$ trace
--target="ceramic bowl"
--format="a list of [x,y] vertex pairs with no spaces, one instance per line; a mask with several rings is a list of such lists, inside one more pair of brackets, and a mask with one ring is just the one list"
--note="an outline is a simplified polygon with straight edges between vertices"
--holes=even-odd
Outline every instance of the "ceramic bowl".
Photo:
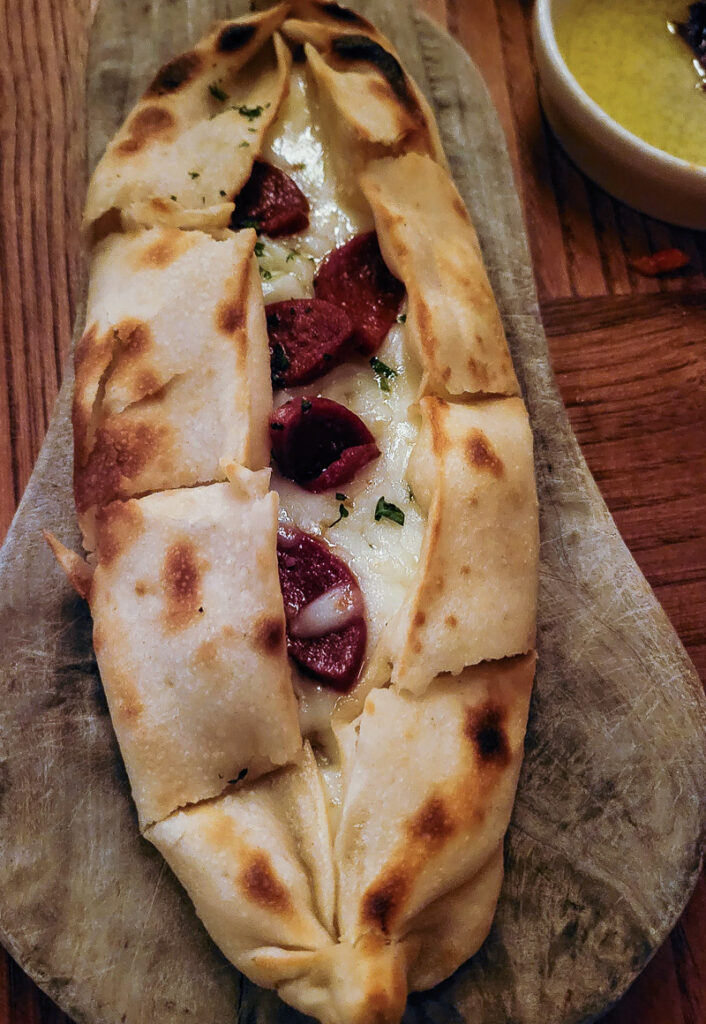
[[557,44],[554,29],[554,18],[570,0],[536,0],[533,27],[535,51],[540,83],[540,99],[549,124],[570,157],[584,172],[608,192],[629,205],[651,216],[677,225],[706,230],[706,167],[693,164],[653,146],[631,133],[612,118],[582,89],[566,64]]

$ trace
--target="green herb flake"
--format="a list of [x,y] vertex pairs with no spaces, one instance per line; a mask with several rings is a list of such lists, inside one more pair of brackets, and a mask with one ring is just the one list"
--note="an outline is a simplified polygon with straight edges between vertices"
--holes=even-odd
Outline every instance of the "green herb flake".
[[260,222],[255,219],[250,219],[246,218],[241,221],[239,225],[241,229],[251,228],[259,232],[260,228]]
[[384,496],[378,499],[374,514],[375,522],[385,518],[403,527],[405,520],[405,515],[403,511],[391,502],[387,502]]
[[250,146],[249,142],[248,142],[244,140],[239,144],[239,148],[247,148]]
[[200,176],[200,172],[192,171],[187,172],[192,179],[196,179]]
[[177,202],[177,198],[176,195],[171,195],[170,197],[172,201]]
[[257,258],[263,257],[264,253],[264,243],[261,241],[256,241],[254,248],[254,252]]
[[370,364],[375,374],[379,386],[382,391],[386,392],[390,392],[390,381],[398,375],[398,371],[389,366],[375,356],[370,359]]
[[246,105],[241,105],[236,108],[239,114],[249,120],[253,120],[261,116],[265,108],[263,106],[259,105],[253,107],[249,107]]
[[228,98],[228,95],[215,83],[211,83],[208,88],[211,95],[217,100],[221,102],[225,102]]
[[226,197],[227,194],[225,190],[220,190],[219,193],[221,197]]
[[339,506],[339,516],[328,526],[332,527],[334,526],[343,519],[347,518],[350,513],[342,503]]
[[297,254],[296,250],[290,249],[286,257],[285,261],[288,262],[293,261]]
[[348,500],[348,496],[345,494],[341,492],[336,492],[335,496],[336,500],[340,502]]
[[301,410],[303,413],[308,412],[312,408],[312,404],[310,400],[306,399],[302,399],[301,404]]
[[407,313],[403,313],[397,316],[397,323],[402,324],[406,323],[407,317]]
[[300,171],[305,169],[306,165],[304,162],[299,162],[291,165],[291,169],[294,170]]
[[265,268],[261,267],[259,269],[261,277],[265,280],[271,280],[272,276],[271,271]]

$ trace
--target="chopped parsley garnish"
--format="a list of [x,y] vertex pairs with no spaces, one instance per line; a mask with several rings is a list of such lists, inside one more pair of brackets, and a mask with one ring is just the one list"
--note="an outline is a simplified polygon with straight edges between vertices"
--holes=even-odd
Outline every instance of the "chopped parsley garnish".
[[390,380],[398,375],[398,371],[389,366],[375,356],[370,359],[370,364],[374,372],[381,390],[385,392],[390,392]]
[[239,148],[246,148],[250,145],[248,141],[243,140],[239,145]]
[[306,164],[303,162],[297,162],[299,163],[292,164],[291,167],[292,170],[301,170],[305,169]]
[[398,323],[402,324],[406,323],[407,318],[407,314],[405,313],[401,313],[403,314],[398,315],[397,320]]
[[237,777],[227,781],[229,785],[233,785],[242,780],[248,774],[248,769],[244,768],[238,773]]
[[170,197],[172,201],[177,202],[177,198],[176,195],[171,195]]
[[221,197],[226,197],[227,194],[225,190],[220,190],[219,193]]
[[340,502],[348,500],[348,496],[344,493],[340,492],[336,492],[335,496],[336,500]]
[[246,105],[241,105],[236,108],[239,114],[249,120],[252,120],[260,116],[265,108],[263,106],[259,105],[253,107],[249,107]]
[[254,248],[254,252],[257,258],[261,258],[264,254],[264,242],[260,241],[256,241]]
[[243,229],[248,228],[252,228],[259,232],[260,228],[260,224],[259,220],[246,218],[240,222],[239,227]]
[[375,521],[385,518],[403,527],[405,520],[405,515],[403,511],[391,502],[387,502],[383,496],[378,499],[374,514]]
[[312,405],[311,401],[307,399],[302,399],[301,404],[301,409],[302,413],[307,412],[311,409]]
[[209,84],[209,91],[212,96],[220,102],[224,102],[228,99],[228,95],[215,83]]
[[290,249],[286,257],[285,261],[288,262],[293,261],[295,257],[297,254],[296,250]]
[[339,506],[339,515],[333,522],[329,524],[330,528],[334,526],[343,519],[347,518],[349,515],[349,511],[342,502]]
[[191,178],[194,179],[198,178],[200,176],[200,172],[193,171],[189,171],[188,173]]
[[261,277],[265,280],[270,280],[272,277],[272,272],[265,268],[261,267],[259,269]]

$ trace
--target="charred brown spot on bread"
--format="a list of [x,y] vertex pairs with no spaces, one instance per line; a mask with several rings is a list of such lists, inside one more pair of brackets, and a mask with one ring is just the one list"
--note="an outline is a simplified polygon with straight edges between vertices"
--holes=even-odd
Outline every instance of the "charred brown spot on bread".
[[253,38],[256,32],[256,26],[251,24],[233,23],[223,28],[217,37],[216,48],[220,53],[233,53],[245,47]]
[[469,216],[465,205],[459,195],[454,192],[452,200],[452,206],[454,210],[460,218],[467,222],[469,221]]
[[74,361],[75,368],[79,370],[95,350],[98,340],[98,326],[96,322],[92,322],[84,331],[76,346]]
[[142,149],[151,142],[167,134],[175,126],[175,120],[172,114],[163,107],[155,105],[149,105],[136,112],[128,124],[129,134],[117,147],[116,152],[124,156],[132,155]]
[[369,27],[369,23],[360,15],[350,9],[335,2],[329,2],[329,0],[323,0],[318,5],[322,13],[339,22],[345,24],[350,24],[365,28]]
[[254,647],[267,655],[277,654],[282,648],[285,636],[285,628],[282,619],[271,616],[264,616],[256,621],[252,632]]
[[471,575],[472,571],[471,567],[468,565],[463,565],[460,569],[461,576],[466,576],[466,577]]
[[429,798],[410,822],[408,826],[410,835],[413,839],[420,840],[426,845],[441,846],[455,833],[455,825],[452,817],[442,798],[437,796]]
[[480,429],[474,429],[467,439],[466,451],[469,462],[475,468],[487,471],[496,477],[501,477],[505,471],[501,460],[494,451],[488,439]]
[[169,214],[173,208],[166,200],[160,197],[155,197],[150,200],[150,205],[156,212],[164,214]]
[[451,614],[446,616],[445,620],[445,624],[450,628],[454,629],[458,626],[458,622],[457,617]]
[[188,52],[177,57],[162,67],[158,72],[148,89],[146,95],[154,95],[159,96],[176,92],[194,78],[203,65],[203,58],[197,52]]
[[486,706],[479,708],[467,708],[464,730],[466,737],[472,742],[478,758],[483,764],[504,767],[509,763],[511,755],[508,739],[505,730],[505,714],[501,708],[489,702]]
[[154,346],[154,336],[148,323],[133,318],[126,318],[113,328],[113,338],[120,343],[123,354],[133,358],[143,354]]
[[161,580],[165,601],[164,621],[168,630],[175,631],[183,629],[200,617],[199,610],[202,600],[202,568],[193,542],[186,536],[171,544],[166,553],[161,572]]
[[193,235],[188,232],[175,230],[163,232],[158,238],[151,242],[138,254],[137,263],[137,269],[164,269],[175,261],[193,242]]
[[388,51],[377,42],[366,35],[346,34],[332,39],[332,50],[336,55],[344,60],[369,62],[383,75],[397,97],[406,104],[413,100],[404,71],[398,60]]
[[363,924],[377,929],[388,935],[391,925],[401,909],[409,888],[408,880],[403,870],[399,868],[393,868],[385,874],[367,890],[362,899],[361,918]]
[[103,505],[115,499],[128,497],[127,484],[136,478],[158,451],[169,429],[165,426],[157,428],[148,423],[123,420],[119,417],[97,431],[93,447],[83,466],[75,466],[74,487],[77,509],[80,513],[95,505]]
[[269,857],[263,852],[258,851],[252,855],[249,862],[243,869],[239,877],[239,883],[243,891],[251,900],[269,911],[281,914],[287,913],[291,908],[291,901],[287,889],[275,874]]
[[216,316],[218,329],[222,332],[228,334],[234,334],[242,331],[245,325],[246,314],[239,302],[232,302],[224,301],[217,306]]
[[426,621],[426,616],[423,610],[417,610],[413,617],[412,624],[413,628],[419,628],[423,626]]
[[127,676],[121,676],[114,684],[114,694],[117,699],[114,703],[117,713],[117,717],[124,723],[135,723],[140,717],[144,710],[144,705],[138,690]]
[[125,502],[113,502],[96,512],[96,548],[98,564],[102,567],[110,567],[137,539],[143,530],[144,520],[142,512],[137,501],[132,500]]

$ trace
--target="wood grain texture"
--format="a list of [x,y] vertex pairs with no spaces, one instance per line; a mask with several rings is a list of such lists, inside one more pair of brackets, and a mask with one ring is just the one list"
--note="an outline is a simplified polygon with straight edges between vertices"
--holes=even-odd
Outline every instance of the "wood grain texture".
[[[661,600],[704,677],[706,673],[706,459],[704,455],[706,356],[704,321],[706,236],[661,225],[624,207],[587,181],[565,157],[544,128],[537,100],[528,19],[530,5],[511,0],[420,0],[420,5],[455,35],[482,69],[505,129],[527,223],[541,304],[559,384],[586,458],[627,542]],[[91,11],[89,0],[5,0],[0,15],[0,50],[3,90],[0,211],[0,329],[4,343],[0,368],[0,537],[4,534],[36,459],[61,375],[80,286],[77,229],[83,194],[84,112],[83,76]],[[620,1004],[609,1015],[610,1024],[706,1024],[706,884],[702,878],[690,905],[670,939]],[[7,958],[0,972],[0,1024],[57,1024],[68,1021]],[[693,262],[688,273],[657,281],[639,277],[630,268],[629,259],[668,244],[688,251]]]

